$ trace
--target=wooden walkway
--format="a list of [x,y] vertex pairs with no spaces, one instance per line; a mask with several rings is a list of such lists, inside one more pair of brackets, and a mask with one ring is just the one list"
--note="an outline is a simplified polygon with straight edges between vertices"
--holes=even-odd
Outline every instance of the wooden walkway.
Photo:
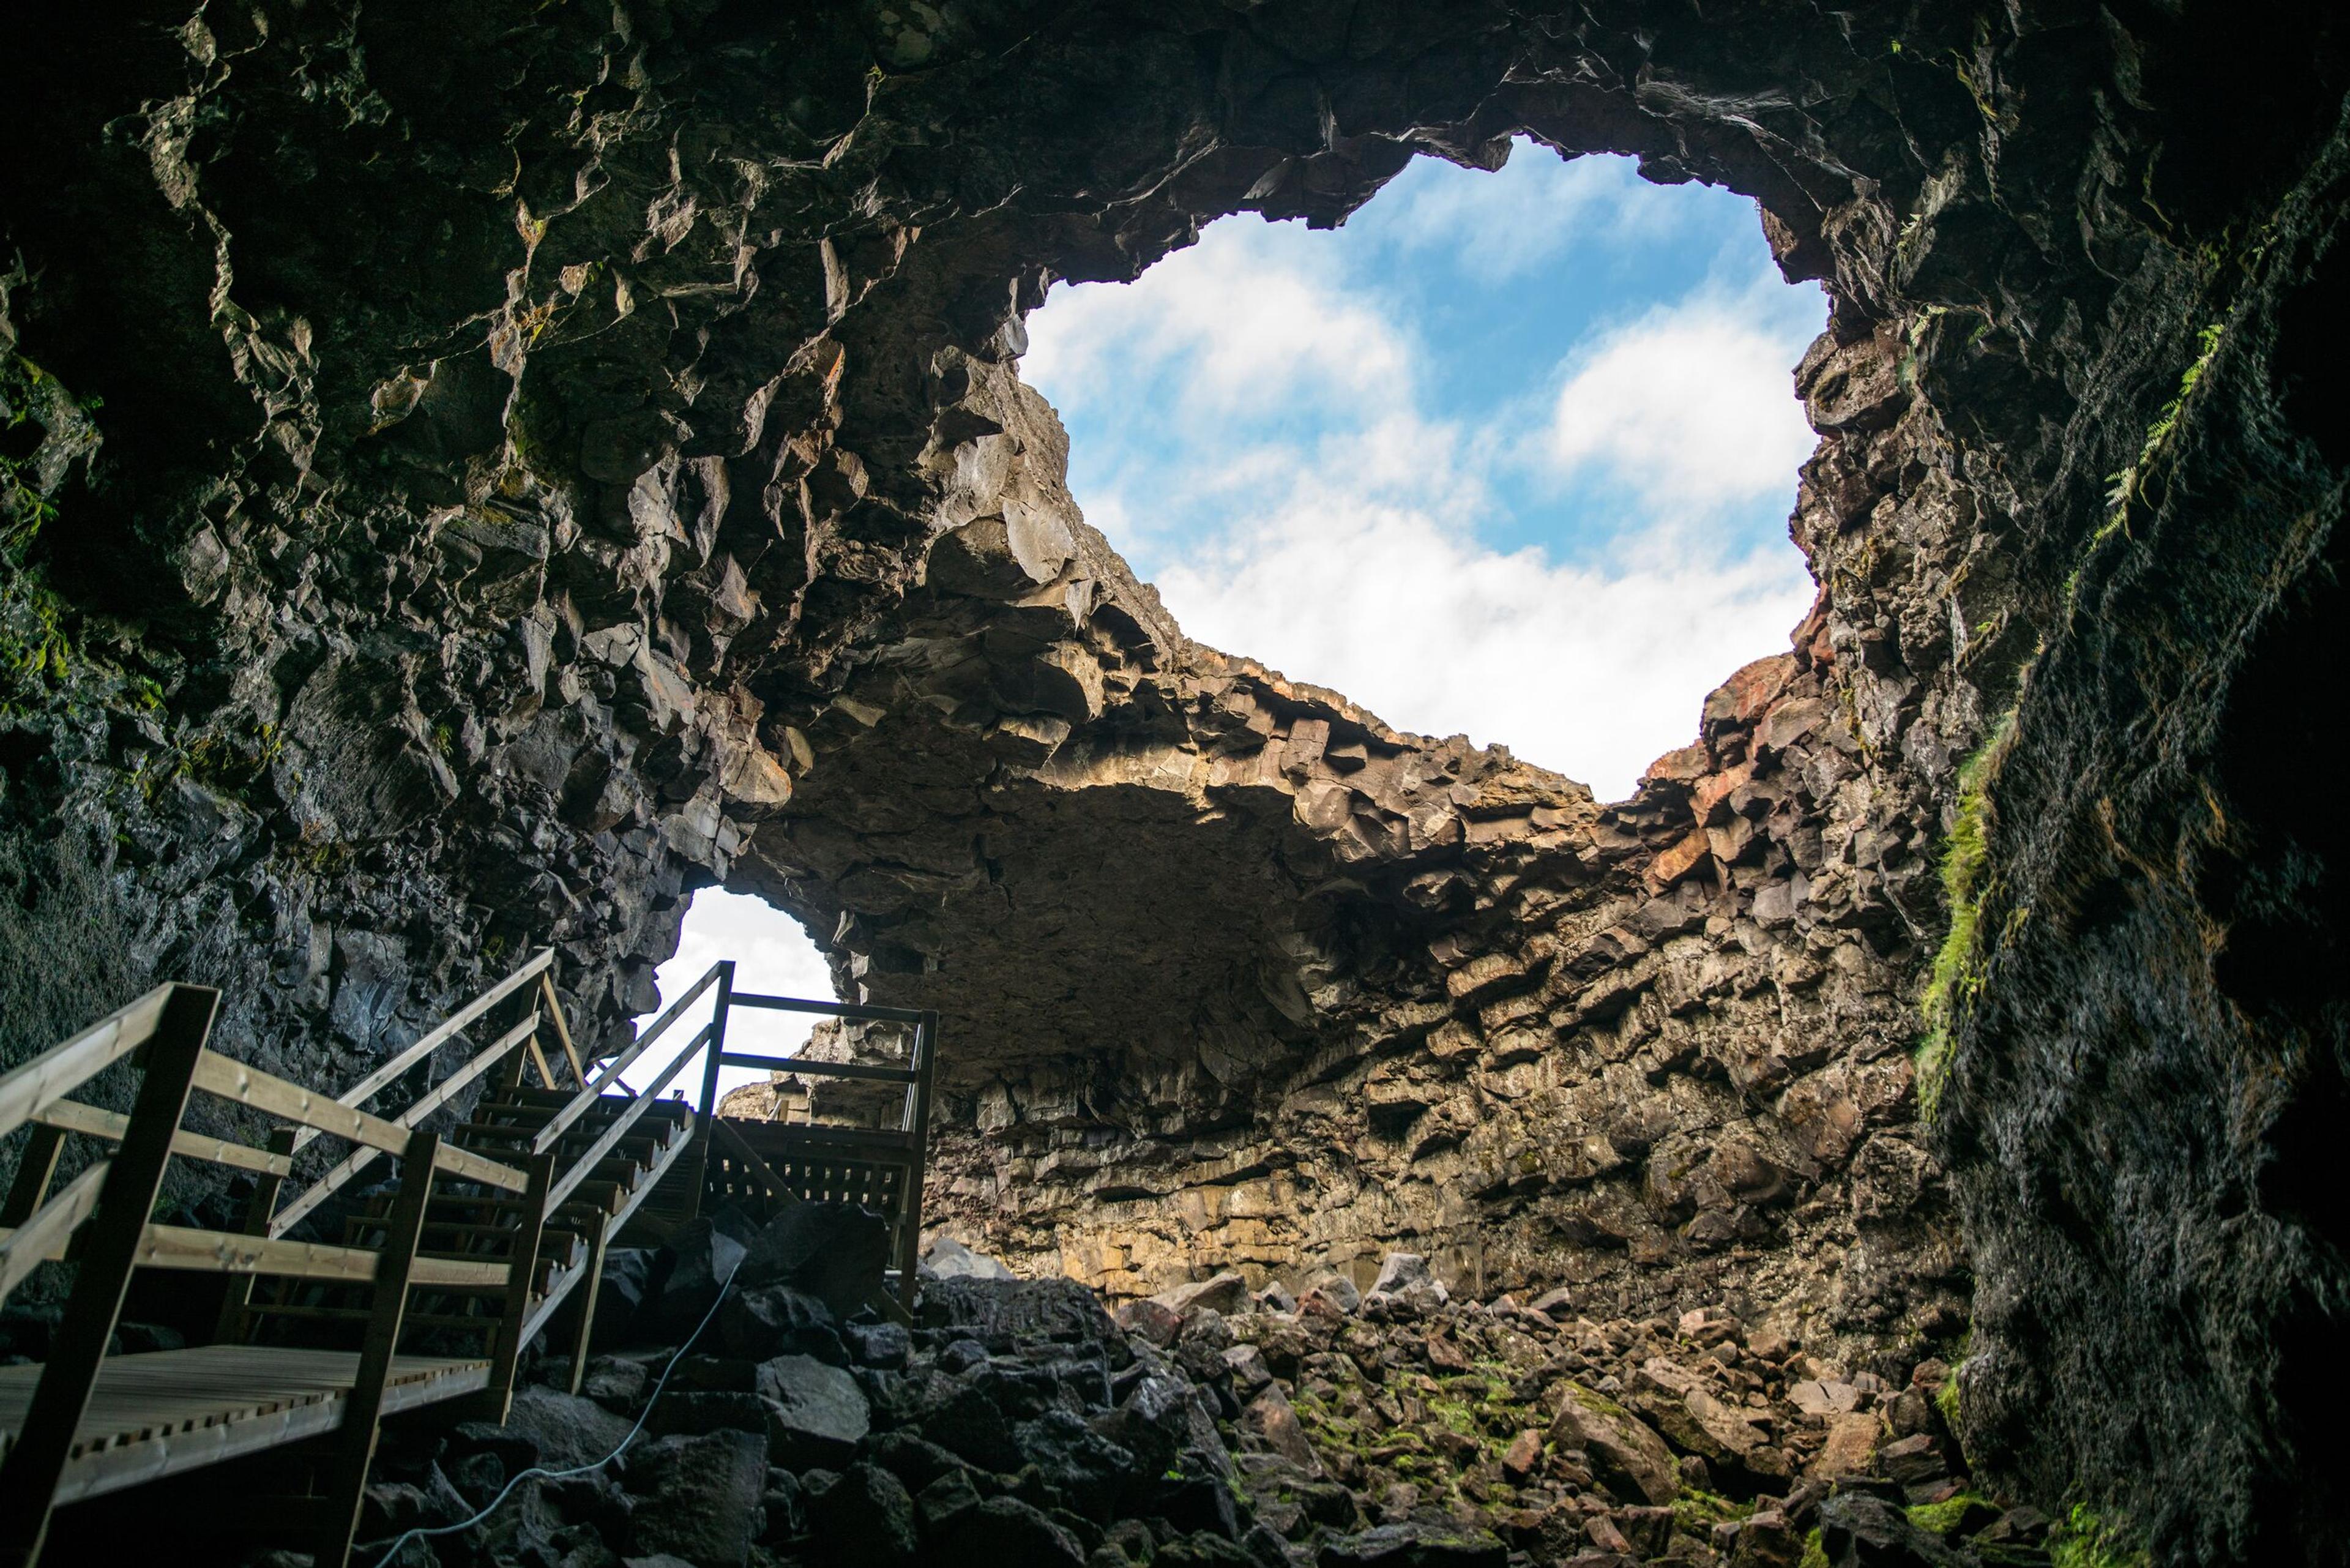
[[[229,1459],[330,1432],[341,1424],[360,1365],[356,1352],[220,1345],[188,1349],[109,1356],[103,1362],[74,1435],[68,1462],[52,1502],[62,1505]],[[386,1415],[486,1389],[491,1364],[486,1358],[440,1358],[403,1355],[393,1358],[380,1407]],[[0,1457],[5,1457],[30,1406],[43,1366],[35,1364],[0,1367]]]

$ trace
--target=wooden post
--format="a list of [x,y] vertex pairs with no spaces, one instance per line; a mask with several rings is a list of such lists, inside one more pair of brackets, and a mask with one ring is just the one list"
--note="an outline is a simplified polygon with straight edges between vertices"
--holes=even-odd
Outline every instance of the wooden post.
[[909,1088],[910,1159],[903,1199],[903,1212],[898,1246],[901,1303],[910,1312],[915,1299],[920,1256],[920,1238],[935,1051],[940,1015],[935,1010],[924,1010],[917,1028],[915,1042],[915,1081]]
[[584,1088],[588,1081],[587,1071],[570,1033],[554,982],[551,967],[541,973],[541,987],[544,994],[546,1013],[577,1085]]
[[219,1001],[219,992],[210,988],[175,984],[146,1048],[143,1077],[125,1134],[91,1219],[69,1302],[16,1438],[0,1470],[0,1568],[27,1568],[37,1558],[47,1527],[52,1501],[107,1351]]
[[[231,1274],[214,1335],[215,1343],[234,1343],[243,1339],[249,1324],[249,1308],[257,1276],[251,1273]],[[243,1217],[242,1234],[267,1238],[285,1178],[273,1173],[257,1174]],[[273,1130],[268,1146],[273,1153],[290,1157],[295,1152],[299,1132],[291,1127]]]
[[20,1226],[43,1206],[63,1147],[65,1134],[59,1127],[38,1124],[31,1131],[5,1199],[0,1201],[0,1226],[11,1229]]
[[529,1181],[520,1212],[509,1271],[507,1293],[491,1351],[491,1366],[487,1386],[473,1404],[482,1419],[502,1425],[507,1415],[543,1241],[556,1156],[551,1151],[533,1157],[528,1168]]
[[401,1180],[387,1222],[387,1231],[375,1278],[375,1293],[369,1324],[327,1474],[326,1505],[318,1531],[317,1568],[341,1568],[348,1563],[376,1444],[383,1398],[403,1324],[411,1276],[431,1199],[439,1136],[419,1132],[411,1137],[404,1154]]
[[583,1384],[585,1366],[590,1353],[592,1331],[600,1291],[600,1276],[606,1259],[613,1224],[609,1214],[600,1217],[595,1228],[587,1262],[588,1273],[581,1288],[582,1297],[579,1320],[569,1370],[567,1392],[577,1396]]
[[712,1029],[700,1099],[690,1218],[700,1216],[703,1205],[714,1129],[717,1085],[735,973],[735,961],[720,961]]

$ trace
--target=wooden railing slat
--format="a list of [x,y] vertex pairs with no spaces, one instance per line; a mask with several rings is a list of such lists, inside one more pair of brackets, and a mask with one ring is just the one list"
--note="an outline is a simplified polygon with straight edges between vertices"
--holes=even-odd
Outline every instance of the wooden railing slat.
[[154,1031],[172,988],[161,985],[95,1024],[0,1077],[0,1136],[5,1136],[145,1042]]
[[[637,1096],[572,1166],[569,1171],[554,1185],[547,1200],[548,1210],[560,1206],[577,1188],[588,1179],[596,1167],[659,1096],[712,1035],[713,1026],[707,1025],[671,1062],[640,1096]],[[553,1143],[542,1134],[542,1148]]]
[[526,981],[546,971],[554,956],[552,948],[540,950],[512,974],[494,985],[338,1096],[340,1104],[359,1106]]
[[[206,1049],[199,1059],[193,1086],[264,1112],[390,1153],[404,1153],[413,1134],[410,1128],[316,1094],[308,1089]],[[528,1185],[525,1172],[445,1145],[434,1153],[435,1167],[454,1175],[515,1192]]]
[[95,1162],[0,1241],[0,1302],[4,1300],[39,1262],[62,1255],[67,1240],[98,1206],[110,1161]]
[[[173,1135],[173,1154],[265,1174],[284,1177],[291,1171],[291,1159],[229,1140],[194,1133],[183,1128]],[[52,1103],[34,1118],[43,1125],[120,1142],[129,1127],[128,1116],[67,1099]]]
[[[397,1125],[411,1127],[445,1104],[453,1095],[490,1067],[524,1035],[537,1026],[536,1013],[484,1050],[399,1116]],[[363,1145],[300,1194],[271,1219],[268,1234],[281,1235],[385,1151],[375,1147]]]

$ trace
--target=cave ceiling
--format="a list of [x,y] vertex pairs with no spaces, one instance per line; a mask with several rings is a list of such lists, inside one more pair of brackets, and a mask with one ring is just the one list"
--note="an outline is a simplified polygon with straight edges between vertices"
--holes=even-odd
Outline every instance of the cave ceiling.
[[[1217,1267],[1364,1269],[1407,1243],[1476,1288],[1561,1282],[1630,1312],[1723,1299],[1857,1358],[1970,1342],[1967,1421],[1991,1464],[2053,1497],[2084,1485],[2190,1560],[2345,1540],[2340,1504],[2293,1491],[2323,1379],[2284,1382],[2340,1334],[2343,1227],[2309,1175],[2342,1080],[2331,814],[2293,771],[2322,738],[2285,697],[2331,649],[2343,444],[2311,391],[2339,360],[2344,73],[2337,20],[2211,5],[1165,4],[263,4],[52,11],[16,26],[0,166],[0,390],[8,429],[0,805],[29,1016],[101,1012],[157,975],[222,983],[234,1047],[322,1083],[346,1083],[522,951],[546,944],[591,1041],[626,1040],[697,888],[755,892],[807,922],[850,992],[946,1014],[939,1216],[1011,1258],[1134,1294]],[[1794,379],[1819,437],[1790,524],[1821,591],[1784,652],[1734,672],[1627,802],[1459,741],[1400,734],[1344,698],[1189,639],[1072,504],[1059,422],[1018,375],[1024,320],[1055,280],[1128,280],[1228,213],[1337,224],[1418,154],[1492,168],[1515,137],[1751,195],[1783,273],[1826,286],[1832,316]]]

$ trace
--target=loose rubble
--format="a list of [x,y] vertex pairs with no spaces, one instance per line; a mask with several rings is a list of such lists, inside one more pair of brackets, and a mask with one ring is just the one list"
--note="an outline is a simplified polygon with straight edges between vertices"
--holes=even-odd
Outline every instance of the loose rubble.
[[861,1568],[953,1560],[974,1568],[1552,1568],[2046,1563],[2047,1521],[2028,1509],[2005,1510],[1972,1491],[1950,1427],[1945,1363],[1921,1360],[1899,1381],[1827,1362],[1720,1310],[1596,1323],[1556,1291],[1534,1303],[1454,1301],[1417,1255],[1391,1255],[1367,1294],[1337,1278],[1255,1292],[1229,1272],[1111,1311],[1078,1281],[999,1278],[991,1260],[951,1249],[951,1276],[928,1275],[914,1327],[835,1310],[791,1277],[734,1287],[682,1356],[660,1331],[711,1311],[707,1282],[743,1257],[792,1257],[828,1224],[813,1204],[756,1236],[732,1214],[690,1226],[657,1255],[614,1255],[608,1276],[650,1283],[588,1369],[582,1396],[525,1386],[506,1424],[388,1438],[362,1539],[463,1520],[526,1467],[574,1468],[609,1451],[641,1415],[648,1433],[600,1472],[527,1483],[484,1524],[402,1550],[402,1564],[664,1568]]

